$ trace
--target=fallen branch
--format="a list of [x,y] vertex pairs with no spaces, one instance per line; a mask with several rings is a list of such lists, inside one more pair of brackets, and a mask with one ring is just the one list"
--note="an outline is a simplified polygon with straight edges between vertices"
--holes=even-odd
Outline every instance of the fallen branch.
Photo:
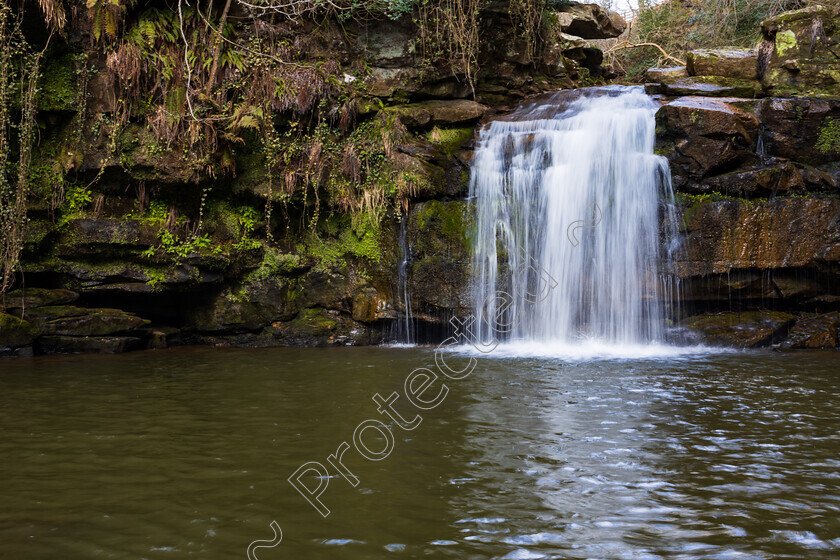
[[666,58],[674,61],[678,63],[683,66],[685,66],[686,62],[668,54],[661,46],[655,43],[646,42],[644,43],[637,43],[633,44],[627,43],[610,48],[607,52],[608,53],[618,50],[647,46],[654,47],[658,49],[662,54]]

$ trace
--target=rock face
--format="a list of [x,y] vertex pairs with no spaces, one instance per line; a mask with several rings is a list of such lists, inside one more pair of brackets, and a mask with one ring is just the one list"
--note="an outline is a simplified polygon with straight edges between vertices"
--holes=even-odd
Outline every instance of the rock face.
[[[770,200],[753,202],[737,199],[699,202],[687,209],[684,215],[684,228],[687,251],[677,266],[681,277],[703,276],[726,273],[740,269],[756,269],[761,270],[805,268],[815,269],[840,258],[840,200],[815,198],[778,198]],[[769,285],[773,279],[765,279]],[[810,280],[803,279],[803,285]]]
[[832,193],[838,190],[838,171],[835,164],[836,153],[819,149],[820,135],[828,123],[840,117],[840,101],[768,98],[760,100],[737,98],[710,99],[701,97],[682,97],[666,103],[657,113],[658,151],[670,159],[674,185],[684,192],[699,193],[715,192],[738,195],[766,195],[814,191]]
[[[698,331],[706,341],[743,347],[780,343],[783,348],[836,348],[836,313],[840,307],[840,155],[836,124],[840,119],[840,98],[833,75],[837,62],[831,53],[840,38],[837,15],[824,7],[812,7],[780,15],[763,23],[765,41],[755,52],[728,48],[689,52],[687,78],[681,69],[653,69],[648,73],[649,89],[683,97],[665,98],[657,116],[657,152],[668,158],[682,213],[681,242],[673,272],[679,277],[684,314],[701,313],[680,323]],[[722,98],[717,96],[736,80],[751,86]],[[681,85],[698,82],[719,87],[710,95]]]
[[[163,78],[144,67],[139,78],[123,79],[101,41],[90,41],[92,18],[79,17],[79,29],[58,39],[60,46],[46,55],[38,117],[43,136],[33,152],[33,183],[21,269],[28,289],[6,295],[0,344],[4,353],[115,352],[188,343],[270,346],[379,343],[408,306],[400,295],[408,291],[419,328],[442,338],[451,315],[466,313],[469,266],[467,192],[475,126],[485,117],[535,94],[604,81],[603,54],[586,40],[619,36],[626,25],[617,14],[594,4],[550,3],[537,34],[529,30],[508,0],[482,2],[476,18],[479,41],[469,56],[470,71],[459,66],[456,54],[430,44],[426,31],[411,14],[398,18],[254,18],[232,30],[243,45],[256,27],[273,44],[272,56],[292,64],[273,67],[226,125],[199,131],[173,117],[187,112],[183,80]],[[125,7],[125,23],[111,39],[122,45],[131,28],[160,19],[162,13],[141,3]],[[215,83],[219,99],[210,99],[215,87],[194,86],[193,105],[224,113],[224,84]],[[251,61],[224,69],[225,79],[250,75]],[[131,82],[144,91],[132,102],[120,88]],[[182,48],[159,34],[153,48]],[[68,76],[58,96],[53,75]],[[82,70],[76,55],[84,52],[90,64]],[[272,139],[260,137],[269,128],[277,134]],[[169,117],[153,120],[156,109]]]

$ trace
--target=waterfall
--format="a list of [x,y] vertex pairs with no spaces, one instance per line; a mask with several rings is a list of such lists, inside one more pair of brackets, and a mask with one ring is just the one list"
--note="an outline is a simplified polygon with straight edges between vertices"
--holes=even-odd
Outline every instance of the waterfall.
[[[653,153],[656,103],[638,87],[613,86],[560,92],[539,104],[521,108],[504,119],[493,121],[482,129],[473,164],[470,191],[476,214],[472,287],[476,317],[496,315],[493,294],[502,289],[511,294],[513,302],[503,314],[506,323],[517,323],[510,317],[522,318],[507,335],[508,339],[544,343],[578,343],[584,339],[613,345],[654,343],[663,341],[668,302],[672,289],[663,266],[677,247],[677,220],[667,160]],[[530,256],[558,282],[549,298],[533,306],[511,287],[511,274]],[[482,340],[494,337],[487,324],[479,323]]]

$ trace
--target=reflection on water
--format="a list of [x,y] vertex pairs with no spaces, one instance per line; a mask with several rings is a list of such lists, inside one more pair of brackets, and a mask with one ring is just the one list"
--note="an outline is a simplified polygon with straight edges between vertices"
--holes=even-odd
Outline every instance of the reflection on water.
[[482,358],[470,378],[449,382],[451,391],[441,407],[422,413],[422,424],[410,433],[391,423],[397,444],[389,459],[372,463],[349,451],[344,462],[362,482],[355,488],[335,477],[322,498],[333,514],[323,519],[285,480],[302,462],[325,459],[366,418],[381,418],[371,396],[398,391],[409,371],[434,362],[429,349],[234,350],[192,349],[111,356],[0,361],[0,559],[243,557],[250,541],[271,538],[270,521],[276,518],[285,533],[280,547],[258,551],[260,559],[283,558],[633,558],[838,558],[840,552],[840,381],[837,353],[809,354],[738,353],[625,359],[575,360],[498,355]]

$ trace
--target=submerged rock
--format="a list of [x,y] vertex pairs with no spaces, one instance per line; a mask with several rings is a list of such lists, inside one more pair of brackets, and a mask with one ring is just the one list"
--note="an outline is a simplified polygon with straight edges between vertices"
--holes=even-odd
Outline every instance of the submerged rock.
[[837,347],[840,342],[839,334],[840,324],[840,314],[836,312],[827,314],[814,316],[803,316],[797,319],[796,323],[790,331],[787,338],[781,344],[781,348],[800,349],[827,349]]
[[696,331],[702,336],[703,342],[713,345],[729,346],[743,348],[753,348],[769,345],[782,339],[795,320],[794,315],[779,312],[759,311],[750,311],[741,313],[732,312],[728,313],[706,314],[687,318],[681,322],[681,326]]

